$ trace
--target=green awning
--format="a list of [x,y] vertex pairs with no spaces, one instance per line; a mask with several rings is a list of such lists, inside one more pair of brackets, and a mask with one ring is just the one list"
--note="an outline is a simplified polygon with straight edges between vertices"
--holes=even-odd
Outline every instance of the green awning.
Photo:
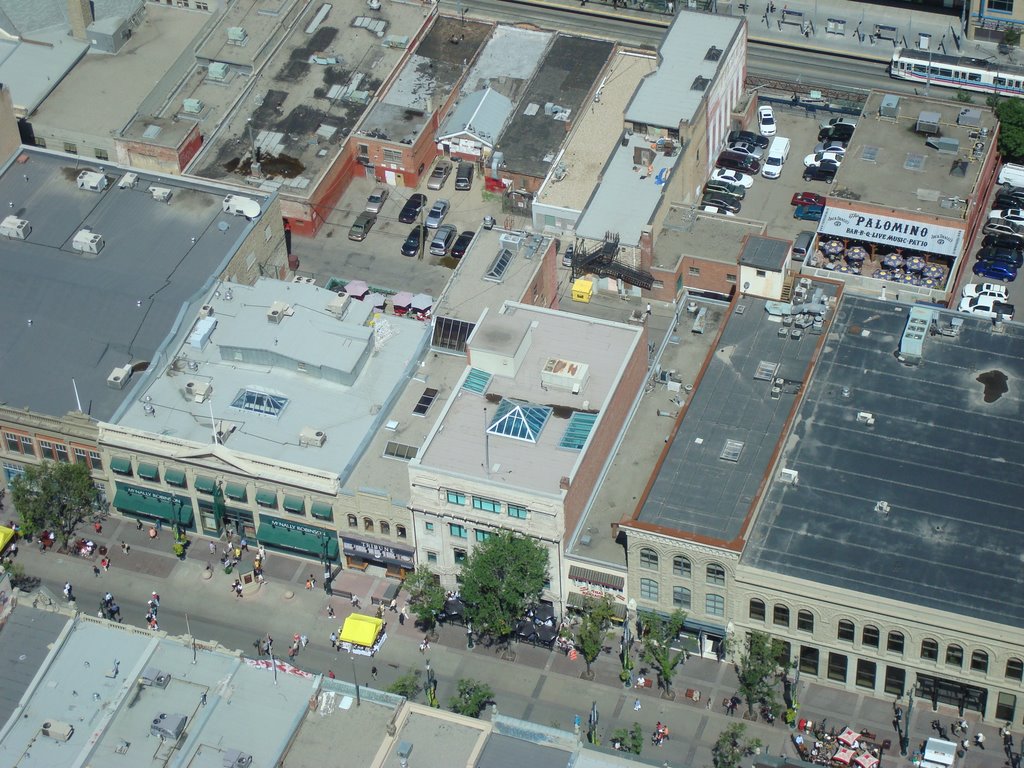
[[167,483],[176,486],[181,487],[185,487],[185,472],[179,469],[169,468],[165,470],[164,476]]
[[215,489],[215,479],[203,476],[197,476],[194,483],[196,491],[204,493],[213,493]]
[[138,466],[138,476],[143,479],[153,481],[159,481],[159,470],[156,465],[140,462]]
[[327,558],[332,561],[337,559],[339,550],[337,537],[333,532],[325,531],[321,534],[308,531],[290,529],[267,522],[261,522],[257,530],[257,539],[261,544],[282,549],[299,552],[310,555],[318,559],[322,556],[324,536],[327,536]]
[[324,520],[333,520],[333,512],[332,505],[324,502],[313,502],[311,508],[312,517]]
[[160,519],[170,523],[179,523],[184,526],[191,526],[193,519],[193,510],[188,500],[179,497],[180,505],[172,504],[170,498],[156,497],[132,491],[119,487],[116,492],[113,504],[116,508],[122,511],[148,517]]
[[246,501],[247,495],[247,490],[244,484],[228,482],[225,486],[225,495],[230,499],[243,502]]
[[283,504],[284,510],[295,513],[304,513],[305,509],[305,502],[303,498],[293,496],[285,495]]
[[110,464],[111,470],[117,474],[128,475],[132,475],[132,467],[130,458],[118,457],[112,457]]
[[277,504],[277,495],[275,491],[257,490],[256,495],[256,501],[258,505],[271,508],[276,508]]

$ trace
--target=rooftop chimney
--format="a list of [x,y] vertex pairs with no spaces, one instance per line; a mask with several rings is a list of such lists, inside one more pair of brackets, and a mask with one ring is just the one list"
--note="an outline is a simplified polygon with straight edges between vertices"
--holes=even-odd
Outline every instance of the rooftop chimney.
[[90,0],[68,0],[68,14],[72,35],[77,40],[88,42],[87,27],[94,21],[91,2]]

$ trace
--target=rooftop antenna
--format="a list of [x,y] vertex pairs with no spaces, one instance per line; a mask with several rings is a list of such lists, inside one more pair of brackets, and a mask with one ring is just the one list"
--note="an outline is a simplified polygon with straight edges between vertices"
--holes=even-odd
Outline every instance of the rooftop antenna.
[[76,401],[77,407],[78,412],[83,412],[82,406],[74,377],[72,377],[72,383]]
[[217,431],[217,427],[216,422],[214,416],[212,405],[212,399],[208,402],[209,406],[211,419],[211,427],[213,440],[214,444],[220,444],[220,442]]

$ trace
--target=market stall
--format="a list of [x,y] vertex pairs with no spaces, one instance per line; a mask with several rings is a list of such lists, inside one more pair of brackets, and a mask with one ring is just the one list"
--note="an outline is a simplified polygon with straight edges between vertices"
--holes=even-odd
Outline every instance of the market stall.
[[935,738],[930,738],[926,741],[922,759],[919,764],[919,768],[950,768],[953,764],[955,760],[957,746],[955,743]]
[[358,614],[352,614],[346,618],[339,632],[338,639],[338,645],[340,649],[361,655],[372,656],[377,652],[387,639],[386,626],[382,619]]

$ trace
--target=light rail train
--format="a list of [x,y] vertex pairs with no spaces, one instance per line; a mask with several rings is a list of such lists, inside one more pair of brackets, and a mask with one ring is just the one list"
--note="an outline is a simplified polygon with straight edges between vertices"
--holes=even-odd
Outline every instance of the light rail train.
[[933,85],[1001,95],[1019,97],[1024,96],[1024,67],[990,60],[926,52],[905,48],[894,51],[890,65],[890,77]]

